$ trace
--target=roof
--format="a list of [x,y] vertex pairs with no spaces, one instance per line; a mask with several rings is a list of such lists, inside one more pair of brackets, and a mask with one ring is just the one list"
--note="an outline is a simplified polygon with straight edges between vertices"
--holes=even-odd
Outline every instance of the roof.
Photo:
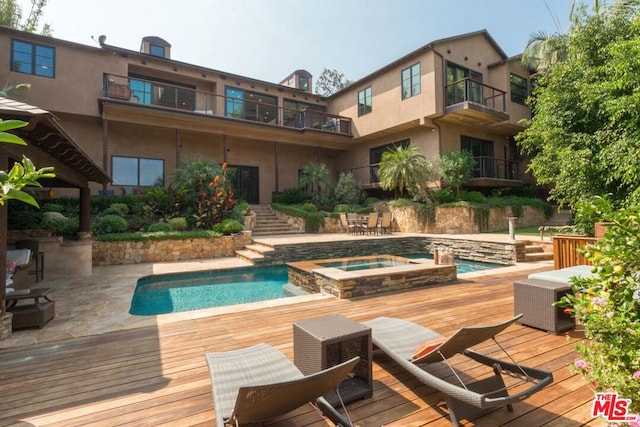
[[[104,184],[111,182],[109,175],[89,157],[67,133],[58,122],[57,118],[51,113],[41,108],[0,96],[0,117],[4,119],[10,118],[23,120],[30,123],[29,130],[23,131],[33,137],[28,138],[29,144],[36,147],[85,176],[87,180]],[[44,134],[42,138],[37,137]]]

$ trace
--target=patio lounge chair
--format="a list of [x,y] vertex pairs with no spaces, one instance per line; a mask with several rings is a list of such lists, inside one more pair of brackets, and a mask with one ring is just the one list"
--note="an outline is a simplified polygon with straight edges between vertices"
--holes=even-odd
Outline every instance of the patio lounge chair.
[[[510,356],[511,363],[473,351],[469,348],[490,339],[494,340],[496,335],[521,318],[521,314],[504,322],[493,325],[462,328],[448,338],[420,325],[396,318],[380,317],[363,323],[372,329],[372,339],[374,344],[402,367],[422,382],[444,394],[452,424],[457,427],[459,420],[474,418],[495,407],[506,406],[512,411],[511,404],[527,398],[553,381],[551,372],[518,365]],[[493,369],[493,373],[489,377],[467,384],[463,383],[460,375],[447,360],[457,354],[461,354]],[[428,371],[429,367],[423,366],[444,361],[455,378],[450,382]],[[518,382],[507,387],[502,377],[503,373],[511,377],[518,377]],[[513,395],[508,393],[517,387]]]
[[206,353],[206,358],[210,371],[217,427],[232,425],[236,426],[263,422],[296,409],[306,403],[314,401],[319,398],[318,406],[325,411],[334,411],[325,415],[331,420],[344,426],[351,426],[341,414],[334,409],[321,397],[331,391],[337,390],[338,386],[347,376],[358,362],[359,356],[325,370],[305,376],[301,372],[296,365],[275,347],[262,343],[247,348],[215,353]]

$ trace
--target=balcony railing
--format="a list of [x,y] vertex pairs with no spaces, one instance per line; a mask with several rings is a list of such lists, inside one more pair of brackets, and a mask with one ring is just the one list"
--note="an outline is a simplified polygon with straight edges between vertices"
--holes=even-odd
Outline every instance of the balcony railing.
[[522,178],[520,171],[520,162],[516,160],[507,160],[498,158],[483,156],[474,157],[475,163],[472,173],[472,178],[489,178],[513,180],[521,180]]
[[310,109],[298,110],[289,109],[272,104],[225,96],[175,85],[136,78],[108,74],[104,76],[104,97],[139,104],[157,106],[179,110],[184,110],[202,114],[270,124],[279,126],[302,129],[314,129],[347,135],[351,135],[351,119],[327,113],[323,111]]
[[506,112],[506,92],[470,78],[465,78],[446,85],[446,107],[465,102],[471,102],[477,104],[502,112]]

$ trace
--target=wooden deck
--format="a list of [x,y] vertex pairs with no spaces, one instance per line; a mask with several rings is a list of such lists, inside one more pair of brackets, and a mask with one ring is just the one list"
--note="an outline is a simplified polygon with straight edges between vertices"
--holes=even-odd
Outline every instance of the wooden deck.
[[[513,315],[512,281],[523,275],[505,274],[390,295],[352,300],[329,299],[203,318],[36,345],[0,350],[0,425],[41,426],[212,426],[215,418],[209,378],[204,352],[233,349],[263,342],[276,346],[293,359],[292,325],[294,321],[338,313],[360,322],[382,315],[399,317],[420,323],[445,334],[467,325],[497,322]],[[538,394],[514,406],[514,413],[502,408],[465,425],[488,426],[598,426],[606,424],[589,416],[594,395],[582,377],[570,373],[568,366],[576,357],[572,350],[580,333],[556,336],[524,326],[513,326],[498,337],[519,363],[554,371],[554,382]],[[376,353],[374,359],[374,398],[351,403],[348,408],[352,421],[361,426],[450,426],[446,410],[438,393],[417,381],[382,354]],[[279,426],[330,426],[309,404],[273,422]],[[487,344],[483,351],[495,352],[494,344]]]

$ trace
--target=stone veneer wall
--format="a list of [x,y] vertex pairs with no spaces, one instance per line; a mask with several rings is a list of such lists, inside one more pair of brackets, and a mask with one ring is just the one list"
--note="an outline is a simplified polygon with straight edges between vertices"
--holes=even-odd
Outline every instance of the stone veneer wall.
[[93,265],[96,266],[139,263],[160,262],[235,256],[235,251],[241,249],[252,242],[250,231],[231,236],[223,236],[209,239],[205,238],[180,240],[170,240],[135,242],[130,241],[110,242],[93,242]]
[[[425,218],[421,217],[420,211],[411,206],[390,207],[394,221],[394,225],[398,231],[435,234],[463,234],[489,232],[508,229],[508,218],[515,216],[511,207],[501,208],[497,207],[491,208],[487,211],[468,207],[439,207],[435,209],[434,218]],[[544,224],[547,220],[542,209],[524,206],[521,215],[516,221],[516,226],[524,227]]]
[[422,270],[418,271],[406,271],[393,273],[371,274],[364,275],[355,279],[335,280],[318,273],[309,273],[300,269],[289,267],[288,272],[289,282],[299,286],[309,293],[317,293],[322,292],[329,293],[339,298],[348,298],[364,296],[371,296],[384,293],[394,292],[417,288],[433,284],[450,282],[457,278],[455,265],[437,265],[427,271]]
[[261,265],[281,265],[289,262],[316,259],[343,258],[344,257],[377,254],[403,255],[415,253],[432,253],[434,247],[444,247],[452,249],[456,258],[510,265],[524,261],[525,251],[525,242],[489,242],[450,238],[452,237],[440,238],[412,236],[398,238],[384,238],[340,241],[277,245]]

